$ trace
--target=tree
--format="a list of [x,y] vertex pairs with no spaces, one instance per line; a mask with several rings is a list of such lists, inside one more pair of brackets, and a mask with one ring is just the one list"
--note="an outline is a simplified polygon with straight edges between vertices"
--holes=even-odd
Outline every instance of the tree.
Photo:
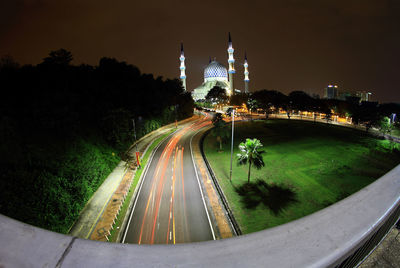
[[257,91],[252,94],[251,97],[252,100],[255,100],[255,105],[257,108],[261,108],[265,113],[267,118],[270,112],[272,107],[274,107],[276,111],[280,108],[286,108],[286,107],[288,103],[288,97],[280,92],[275,90],[270,90],[262,89],[264,90]]
[[102,120],[102,128],[103,134],[106,140],[112,145],[116,147],[121,150],[127,147],[133,140],[131,125],[131,121],[133,116],[130,111],[122,108],[109,111]]
[[351,112],[353,120],[355,124],[364,124],[366,128],[366,132],[368,132],[370,128],[374,126],[379,125],[380,120],[381,120],[379,111],[377,105],[377,103],[369,102],[362,102],[361,104],[355,105],[352,108]]
[[215,137],[216,135],[217,140],[219,143],[219,150],[222,151],[222,144],[223,140],[229,137],[229,133],[226,128],[225,122],[223,121],[222,114],[220,113],[216,113],[213,118],[212,121],[212,122],[214,126],[215,127],[213,133]]
[[244,103],[248,103],[247,102],[249,98],[249,94],[247,93],[235,93],[237,94],[232,94],[230,98],[230,104],[236,106],[240,106]]
[[379,129],[383,137],[386,133],[390,134],[392,130],[393,126],[391,123],[389,118],[385,116],[384,118],[383,116],[379,122]]
[[266,113],[273,105],[275,109],[282,108],[286,108],[288,100],[288,97],[280,92],[273,90],[267,90],[263,90],[254,92],[251,96],[252,100],[256,100],[257,107],[263,109]]
[[227,102],[229,98],[228,97],[226,93],[226,90],[220,87],[216,86],[214,86],[208,93],[205,98],[207,101],[212,102],[218,103],[218,104]]
[[178,107],[177,111],[178,113],[178,117],[179,121],[181,119],[187,118],[193,115],[194,105],[194,101],[192,97],[190,92],[186,92],[181,94],[180,94],[177,99]]
[[257,101],[251,98],[249,98],[247,102],[248,109],[250,112],[251,115],[252,110],[257,109]]
[[247,138],[245,142],[241,142],[239,145],[240,154],[237,154],[238,160],[238,165],[245,165],[249,162],[248,177],[248,183],[250,183],[251,167],[253,165],[257,168],[255,169],[260,169],[265,166],[262,155],[265,152],[259,149],[263,146],[259,140],[255,138],[251,139]]
[[48,65],[68,66],[73,59],[72,53],[62,48],[57,50],[49,52],[49,56],[43,59],[43,64]]
[[16,62],[12,56],[9,55],[5,55],[0,58],[0,70],[15,70],[19,68],[20,67],[18,63],[19,62]]
[[294,91],[289,94],[289,98],[292,103],[292,108],[298,111],[309,111],[313,110],[314,104],[314,99],[306,93],[302,91]]

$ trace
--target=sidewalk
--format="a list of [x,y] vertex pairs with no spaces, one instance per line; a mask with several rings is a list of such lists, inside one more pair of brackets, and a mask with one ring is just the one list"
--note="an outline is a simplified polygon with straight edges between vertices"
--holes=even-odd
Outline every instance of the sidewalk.
[[391,268],[400,267],[400,231],[395,226],[387,235],[385,239],[381,243],[363,263],[358,267],[363,268]]
[[108,203],[113,193],[116,189],[120,183],[125,173],[125,163],[121,161],[118,165],[113,171],[106,179],[103,183],[88,202],[82,211],[78,219],[71,228],[69,232],[70,235],[86,239],[90,236],[95,224],[98,220],[100,218],[101,214]]
[[[110,226],[114,220],[115,216],[124,200],[136,172],[136,169],[125,169],[125,162],[121,161],[113,171],[105,180],[89,201],[81,212],[78,220],[74,223],[69,232],[70,235],[81,238],[87,239],[89,238],[95,240],[106,241],[105,235],[109,232]],[[137,141],[138,150],[142,156],[152,142],[166,133],[175,128],[175,123],[172,123],[156,130],[146,135]],[[178,122],[178,126],[199,118],[200,117],[196,116]],[[130,147],[131,151],[135,149],[134,145]]]

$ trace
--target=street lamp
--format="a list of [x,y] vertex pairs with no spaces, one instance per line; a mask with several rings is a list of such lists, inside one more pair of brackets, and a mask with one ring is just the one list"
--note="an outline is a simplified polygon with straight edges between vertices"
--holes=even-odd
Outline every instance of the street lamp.
[[177,107],[179,106],[177,103],[175,106],[174,104],[175,118],[175,127],[177,130],[178,125],[177,124]]
[[136,120],[132,119],[133,123],[134,136],[135,142],[136,154],[135,152],[137,163],[138,168],[142,167],[140,165],[140,158],[138,149],[137,138],[136,134],[135,121]]
[[232,168],[233,156],[233,152],[234,136],[234,123],[235,109],[232,109],[232,131],[231,138],[232,136],[231,141],[231,154],[230,171],[230,182],[232,179]]

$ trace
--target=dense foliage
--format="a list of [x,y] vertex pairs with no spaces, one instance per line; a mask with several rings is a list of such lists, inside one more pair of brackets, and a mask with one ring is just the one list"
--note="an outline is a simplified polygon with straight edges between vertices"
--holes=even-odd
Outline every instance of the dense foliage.
[[136,123],[137,138],[168,123],[191,116],[193,112],[193,101],[189,93],[184,93],[179,80],[165,80],[160,77],[155,78],[150,74],[142,74],[137,67],[111,58],[102,58],[97,66],[84,65],[76,66],[71,65],[72,54],[64,49],[51,52],[38,66],[20,66],[7,56],[0,61],[0,84],[3,91],[3,96],[0,101],[0,187],[2,191],[0,198],[0,213],[45,228],[65,233],[77,217],[84,205],[116,165],[133,140],[132,118]]

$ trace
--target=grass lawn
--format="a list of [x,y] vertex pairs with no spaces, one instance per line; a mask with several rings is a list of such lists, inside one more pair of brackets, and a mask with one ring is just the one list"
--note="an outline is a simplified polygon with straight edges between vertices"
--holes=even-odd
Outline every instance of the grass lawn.
[[[235,126],[234,157],[232,184],[229,180],[230,156],[230,141],[225,141],[222,152],[218,152],[219,144],[211,132],[204,140],[204,151],[217,177],[243,233],[250,233],[282,224],[299,218],[312,213],[342,199],[366,186],[387,172],[400,163],[400,155],[398,150],[390,151],[389,141],[377,139],[359,131],[348,128],[331,125],[291,120],[270,120],[266,121],[238,122]],[[246,185],[248,166],[237,166],[236,162],[239,143],[247,138],[256,138],[260,140],[266,153],[263,154],[265,165],[261,170],[251,169],[251,185]]]
[[396,137],[400,138],[400,128],[398,127],[396,127],[392,130],[391,135],[392,135]]

